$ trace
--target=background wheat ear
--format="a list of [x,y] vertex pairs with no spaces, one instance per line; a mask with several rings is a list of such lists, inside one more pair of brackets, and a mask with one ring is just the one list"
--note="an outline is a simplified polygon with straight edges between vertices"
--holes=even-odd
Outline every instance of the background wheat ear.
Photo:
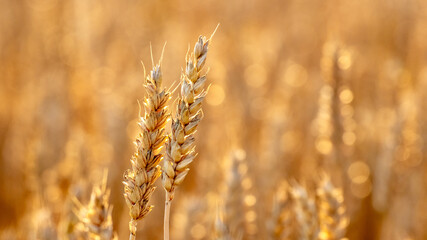
[[74,197],[74,201],[77,207],[75,211],[77,216],[82,224],[84,232],[86,232],[89,239],[100,240],[110,240],[117,239],[117,237],[113,230],[112,211],[112,207],[109,203],[110,190],[107,187],[107,171],[105,171],[103,180],[101,184],[93,188],[90,199],[88,205],[84,206]]
[[155,189],[154,183],[161,176],[161,170],[159,163],[162,159],[161,149],[166,138],[164,129],[169,116],[168,111],[167,104],[170,99],[170,92],[162,87],[162,76],[161,67],[160,63],[154,66],[150,74],[146,76],[144,85],[147,94],[144,99],[145,114],[141,116],[139,124],[140,132],[135,142],[136,150],[131,159],[131,169],[127,170],[124,175],[124,195],[129,211],[131,219],[129,224],[130,234],[130,239],[135,239],[137,227],[137,220],[144,218],[151,210],[153,206],[148,204],[150,198]]
[[318,204],[318,213],[320,228],[319,235],[319,239],[330,240],[336,240],[343,239],[346,232],[346,229],[349,223],[349,219],[346,215],[346,209],[344,204],[344,200],[342,190],[333,186],[329,176],[323,174],[322,178],[317,188]]
[[229,229],[226,224],[225,225],[223,214],[224,216],[224,210],[222,206],[217,206],[217,212],[214,225],[214,239],[219,240],[230,240],[232,239]]
[[294,213],[292,210],[292,203],[289,191],[290,191],[290,187],[288,183],[284,182],[280,188],[276,192],[274,199],[272,213],[270,221],[268,221],[267,226],[269,231],[269,235],[270,239],[274,240],[291,239],[294,228],[293,227]]
[[317,211],[314,197],[309,195],[309,193],[306,188],[299,184],[295,182],[292,185],[291,193],[294,204],[295,215],[297,222],[297,229],[299,229],[299,239],[304,240],[313,240],[317,239],[318,233],[318,226]]

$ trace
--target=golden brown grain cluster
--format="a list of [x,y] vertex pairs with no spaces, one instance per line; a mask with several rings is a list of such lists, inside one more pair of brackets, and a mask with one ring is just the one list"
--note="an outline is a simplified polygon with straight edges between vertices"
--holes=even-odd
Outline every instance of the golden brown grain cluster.
[[75,200],[78,208],[75,210],[78,218],[82,224],[83,230],[86,238],[96,240],[110,240],[117,239],[113,229],[112,212],[112,207],[109,203],[110,191],[107,187],[107,181],[106,174],[101,186],[95,186],[92,191],[89,203],[85,206],[81,204],[78,200]]
[[125,172],[124,189],[124,194],[131,218],[129,225],[131,238],[135,238],[136,234],[136,221],[145,217],[151,211],[152,207],[148,202],[155,189],[155,181],[161,176],[161,169],[159,164],[163,157],[160,151],[166,138],[165,129],[164,129],[168,119],[167,104],[170,98],[170,94],[166,89],[162,89],[162,74],[160,64],[155,66],[145,80],[145,87],[147,94],[144,100],[145,114],[141,116],[139,124],[140,132],[138,137],[135,142],[136,147],[136,151],[131,160],[131,169]]
[[166,152],[164,164],[162,181],[164,187],[167,192],[167,196],[168,200],[173,200],[176,186],[180,185],[188,173],[189,169],[188,166],[193,161],[196,156],[195,147],[194,143],[195,139],[194,134],[203,115],[201,108],[202,102],[206,95],[205,87],[206,77],[202,72],[207,57],[209,42],[210,40],[203,37],[199,37],[198,41],[195,45],[194,50],[187,58],[185,70],[181,77],[181,92],[177,106],[177,113],[172,121],[171,128],[172,133],[166,144]]

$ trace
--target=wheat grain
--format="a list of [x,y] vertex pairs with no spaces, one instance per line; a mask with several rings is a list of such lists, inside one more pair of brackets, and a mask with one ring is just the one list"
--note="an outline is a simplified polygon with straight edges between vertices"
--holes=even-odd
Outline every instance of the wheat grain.
[[145,87],[147,94],[144,100],[145,110],[144,116],[140,117],[139,127],[141,131],[135,142],[136,146],[136,151],[131,160],[132,167],[124,173],[124,196],[130,211],[131,220],[129,224],[130,234],[130,239],[135,239],[137,227],[137,220],[144,218],[150,212],[152,208],[148,203],[149,199],[155,189],[154,183],[161,174],[161,168],[158,164],[162,160],[163,156],[160,152],[166,138],[164,132],[164,128],[169,116],[167,108],[167,104],[170,98],[170,93],[165,89],[162,90],[162,75],[160,63],[154,67],[150,73],[145,79]]

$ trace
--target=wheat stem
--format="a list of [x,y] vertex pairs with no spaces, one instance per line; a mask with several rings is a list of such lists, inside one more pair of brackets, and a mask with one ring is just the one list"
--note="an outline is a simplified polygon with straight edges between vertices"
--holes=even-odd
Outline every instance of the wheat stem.
[[129,227],[130,233],[129,240],[136,240],[137,223],[138,222],[132,219],[131,220],[129,223]]
[[169,230],[170,216],[171,202],[170,195],[167,191],[166,196],[165,206],[164,221],[164,240],[169,240]]

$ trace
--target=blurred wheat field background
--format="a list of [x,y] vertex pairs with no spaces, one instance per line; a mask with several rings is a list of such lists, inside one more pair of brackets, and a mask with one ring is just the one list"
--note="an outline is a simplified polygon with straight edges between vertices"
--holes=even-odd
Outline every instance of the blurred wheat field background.
[[[170,114],[175,117],[181,72],[186,71],[186,54],[191,53],[199,35],[210,36],[219,22],[219,27],[210,43],[206,65],[208,93],[203,103],[203,117],[195,134],[197,158],[190,165],[190,171],[175,193],[170,215],[170,239],[340,239],[427,240],[427,2],[420,0],[368,0],[204,1],[156,1],[0,0],[0,239],[112,239],[101,235],[84,235],[95,229],[116,233],[118,239],[128,239],[130,215],[123,194],[124,172],[131,167],[130,159],[135,150],[134,142],[139,133],[139,104],[147,96],[142,60],[148,75],[152,67],[150,43],[155,64],[160,59],[165,42],[162,62],[163,88],[178,87],[169,102]],[[155,206],[148,215],[138,222],[137,239],[163,239],[163,221],[165,193],[160,178],[148,203]],[[90,227],[98,213],[90,212],[100,206],[107,225]],[[171,134],[171,121],[166,124],[166,134]]]

